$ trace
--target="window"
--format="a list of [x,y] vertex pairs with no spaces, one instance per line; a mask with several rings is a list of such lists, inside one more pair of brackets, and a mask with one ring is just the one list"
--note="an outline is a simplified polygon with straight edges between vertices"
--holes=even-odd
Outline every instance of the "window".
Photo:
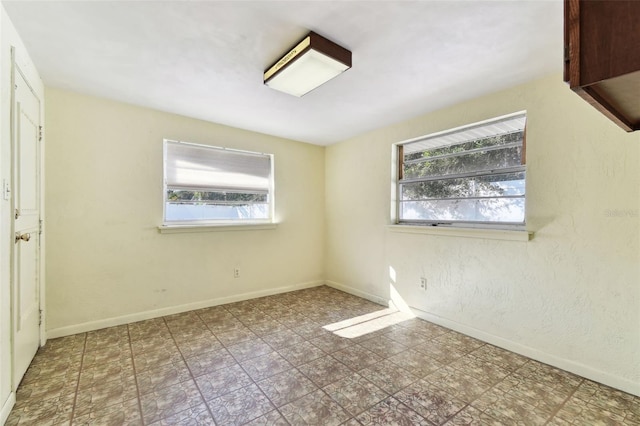
[[195,224],[211,225],[216,224],[259,223],[271,222],[273,207],[273,155],[174,141],[165,140],[164,145],[164,225]]
[[406,224],[447,225],[459,225],[493,227],[511,226],[522,227],[525,221],[525,133],[526,113],[519,113],[423,137],[397,145],[398,170],[397,211],[398,222]]

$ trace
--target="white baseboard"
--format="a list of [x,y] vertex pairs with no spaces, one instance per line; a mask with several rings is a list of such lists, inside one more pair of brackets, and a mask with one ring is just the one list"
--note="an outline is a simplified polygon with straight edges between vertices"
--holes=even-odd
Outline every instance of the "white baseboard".
[[15,392],[11,392],[8,397],[6,401],[4,403],[1,410],[0,411],[0,425],[4,425],[8,418],[13,407],[14,407],[16,400],[16,396]]
[[308,288],[324,285],[325,281],[312,281],[293,285],[251,292],[175,306],[104,319],[68,326],[47,330],[46,334],[48,339],[50,339],[106,328],[164,316],[225,304],[241,301]]
[[331,281],[325,281],[325,284],[328,286],[345,292],[368,300],[381,305],[386,306],[390,305],[388,299],[364,292],[355,288],[341,284],[337,282]]
[[[414,307],[410,307],[413,314],[422,319],[458,332],[535,360],[623,391],[640,397],[640,383],[634,382],[622,377],[598,370],[592,367],[545,352],[483,331],[458,322],[423,311]],[[327,285],[354,295],[382,304],[381,301],[385,298],[363,292],[355,288],[343,285],[335,282],[327,281]]]

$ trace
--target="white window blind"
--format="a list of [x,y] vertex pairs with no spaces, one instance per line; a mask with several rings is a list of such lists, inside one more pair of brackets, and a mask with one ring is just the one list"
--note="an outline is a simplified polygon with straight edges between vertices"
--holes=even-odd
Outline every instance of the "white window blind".
[[259,193],[264,194],[269,192],[271,172],[271,155],[258,153],[239,151],[174,141],[166,141],[165,168],[167,190],[191,190]]
[[201,224],[206,225],[236,223],[269,223],[273,216],[273,156],[269,154],[236,150],[169,140],[164,140],[164,221],[165,225],[178,224]]

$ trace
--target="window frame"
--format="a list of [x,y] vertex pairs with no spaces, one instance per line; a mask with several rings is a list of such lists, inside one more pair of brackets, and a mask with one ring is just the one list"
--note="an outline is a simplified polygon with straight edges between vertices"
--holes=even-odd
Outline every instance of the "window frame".
[[[526,129],[528,120],[527,111],[523,110],[501,116],[440,131],[399,142],[392,144],[392,205],[391,210],[393,226],[419,227],[462,228],[513,231],[526,231],[527,217],[526,174],[527,170],[526,159]],[[521,163],[520,167],[500,168],[496,174],[521,171],[525,173],[525,189],[523,198],[524,202],[524,216],[522,222],[476,221],[455,220],[401,219],[402,197],[402,184],[408,182],[403,182],[404,146],[421,141],[458,133],[474,128],[486,126],[503,121],[519,117],[523,115],[525,122],[523,129]],[[441,180],[456,178],[459,174],[454,175],[441,175]],[[478,172],[477,175],[484,176],[492,174]],[[436,146],[428,149],[437,149]]]
[[[195,143],[165,138],[163,141],[163,194],[162,198],[163,214],[161,229],[180,228],[202,229],[211,228],[224,228],[235,227],[242,228],[246,227],[271,225],[275,224],[274,220],[275,214],[275,179],[274,154],[255,151],[244,150],[219,146]],[[243,154],[265,156],[269,158],[270,168],[269,173],[267,197],[268,209],[268,217],[263,219],[201,219],[179,220],[167,220],[167,195],[169,188],[167,181],[167,148],[169,143],[173,143],[189,145],[200,148],[209,149],[212,151],[219,151]],[[202,191],[201,187],[192,186],[194,190]]]

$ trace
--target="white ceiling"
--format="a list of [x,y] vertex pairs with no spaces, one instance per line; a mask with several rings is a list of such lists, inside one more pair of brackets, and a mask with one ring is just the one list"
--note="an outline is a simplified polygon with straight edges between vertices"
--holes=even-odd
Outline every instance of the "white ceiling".
[[[544,1],[455,1],[43,1],[1,1],[24,41],[46,85],[76,91],[254,131],[322,145],[334,143],[377,128],[539,77],[562,69],[562,0]],[[311,30],[331,39],[353,52],[353,68],[300,99],[265,87],[262,82],[262,72]]]

